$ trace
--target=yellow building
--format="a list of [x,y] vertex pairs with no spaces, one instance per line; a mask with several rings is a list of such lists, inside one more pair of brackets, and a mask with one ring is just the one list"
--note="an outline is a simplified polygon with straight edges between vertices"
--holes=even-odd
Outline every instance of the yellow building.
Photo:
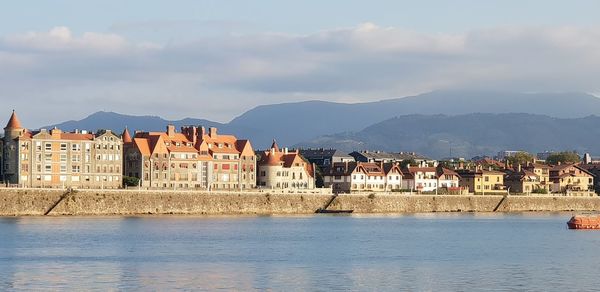
[[556,165],[550,169],[550,180],[552,183],[552,192],[559,193],[574,191],[590,191],[593,187],[593,176],[591,173],[575,164]]
[[459,186],[469,190],[469,192],[477,194],[496,193],[504,193],[506,192],[504,184],[504,173],[499,171],[478,169],[476,170],[459,170],[458,173],[460,177]]

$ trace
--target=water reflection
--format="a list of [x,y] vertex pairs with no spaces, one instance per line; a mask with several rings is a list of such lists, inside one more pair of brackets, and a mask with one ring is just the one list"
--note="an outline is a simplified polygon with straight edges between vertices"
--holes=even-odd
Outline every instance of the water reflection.
[[505,290],[593,290],[600,281],[591,271],[600,269],[600,258],[597,251],[600,241],[600,232],[575,232],[564,229],[568,214],[508,215],[443,214],[425,215],[418,214],[395,216],[203,217],[135,217],[89,218],[68,217],[54,218],[0,218],[0,290],[244,290],[334,291],[339,290],[487,290],[494,288]]

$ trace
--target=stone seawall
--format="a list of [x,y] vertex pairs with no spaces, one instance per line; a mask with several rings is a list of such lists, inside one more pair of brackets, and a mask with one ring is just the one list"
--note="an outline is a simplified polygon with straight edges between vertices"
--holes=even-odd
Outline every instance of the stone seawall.
[[[51,209],[50,215],[131,215],[154,214],[226,215],[249,214],[310,214],[322,207],[331,199],[331,195],[309,194],[228,193],[215,193],[176,191],[91,190],[78,190],[63,197],[65,190],[17,189],[0,189],[0,216],[44,215]],[[380,194],[375,196],[361,195],[339,195],[327,209],[334,210],[352,209],[356,213],[409,213],[432,212],[494,212],[557,211],[589,211],[600,210],[600,197],[552,197],[510,196],[503,200],[503,196],[444,196],[422,195],[386,195]]]

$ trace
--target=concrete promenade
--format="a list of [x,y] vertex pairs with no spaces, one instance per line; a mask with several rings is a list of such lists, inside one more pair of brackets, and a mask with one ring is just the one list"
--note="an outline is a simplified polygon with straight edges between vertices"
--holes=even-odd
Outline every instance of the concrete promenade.
[[[72,192],[56,189],[34,189],[4,188],[0,191],[0,216],[73,215],[127,215],[160,214],[214,215],[271,214],[311,214],[326,204],[331,198],[331,194],[289,193],[253,192],[209,192],[181,191],[129,190],[76,190]],[[484,212],[573,211],[593,211],[600,210],[600,197],[528,196],[510,196],[506,197],[497,195],[484,196],[478,195],[418,195],[389,193],[372,195],[362,194],[341,194],[329,206],[328,210],[352,210],[356,213],[415,213],[438,212]]]

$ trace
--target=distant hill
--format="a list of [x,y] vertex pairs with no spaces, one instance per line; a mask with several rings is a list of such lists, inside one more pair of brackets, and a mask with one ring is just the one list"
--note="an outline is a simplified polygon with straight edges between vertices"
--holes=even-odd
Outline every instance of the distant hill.
[[322,136],[297,145],[307,147],[331,147],[347,151],[356,150],[413,151],[436,158],[455,156],[468,158],[482,154],[494,154],[502,150],[522,150],[535,153],[547,150],[575,150],[580,153],[589,152],[593,154],[600,153],[600,117],[596,116],[572,119],[563,119],[531,114],[483,114],[482,113],[452,116],[444,115],[407,115],[394,118],[375,124],[357,132],[348,132]]
[[538,114],[561,118],[578,118],[596,114],[600,116],[600,98],[588,94],[572,93],[527,94],[503,92],[459,91],[437,91],[416,96],[374,102],[350,104],[313,101],[260,106],[253,109],[232,120],[229,125],[234,127],[244,125],[252,128],[252,136],[261,141],[268,141],[275,136],[283,144],[292,144],[307,140],[317,136],[348,131],[356,131],[378,122],[397,116],[412,114],[436,114],[457,115],[473,113],[525,113]]
[[398,116],[412,114],[434,114],[457,115],[472,113],[525,113],[538,114],[561,118],[578,118],[596,114],[600,116],[600,98],[591,95],[579,93],[548,93],[530,94],[503,92],[466,91],[438,91],[420,95],[373,102],[352,104],[317,101],[310,101],[257,106],[225,124],[199,119],[187,119],[176,121],[169,121],[153,116],[130,116],[104,112],[98,112],[80,121],[70,121],[54,125],[66,130],[109,128],[121,131],[125,125],[131,129],[154,130],[164,130],[166,123],[172,123],[179,127],[184,124],[216,126],[223,132],[227,132],[251,139],[255,148],[267,148],[274,137],[282,145],[291,145],[329,134],[350,131],[358,131],[373,124]]
[[76,121],[72,120],[44,127],[49,128],[57,127],[63,130],[70,131],[77,129],[94,131],[98,129],[110,129],[114,131],[121,132],[127,126],[131,131],[135,130],[154,131],[164,131],[167,124],[173,124],[179,127],[186,125],[204,125],[207,127],[223,127],[224,125],[219,123],[201,119],[196,119],[188,118],[180,120],[166,120],[157,116],[137,116],[127,115],[111,112],[100,111],[92,114],[84,119]]

